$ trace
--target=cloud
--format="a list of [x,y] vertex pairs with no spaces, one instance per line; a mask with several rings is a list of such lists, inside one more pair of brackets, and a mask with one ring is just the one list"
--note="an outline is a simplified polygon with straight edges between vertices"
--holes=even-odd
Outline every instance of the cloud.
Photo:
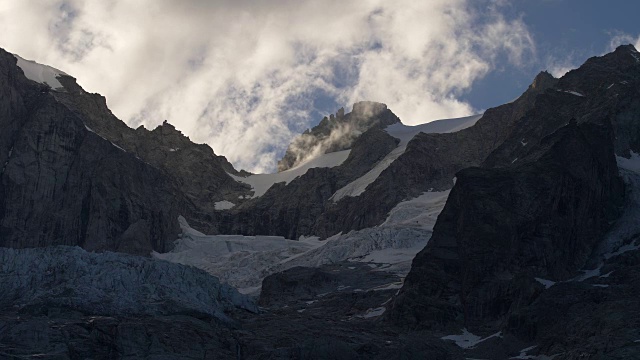
[[610,52],[616,49],[618,46],[623,45],[630,44],[635,45],[636,49],[640,49],[640,34],[636,36],[631,35],[623,32],[614,32],[611,36],[608,46],[607,52]]
[[50,0],[0,0],[0,46],[27,58],[51,65],[73,75],[86,90],[103,94],[114,113],[131,125],[153,127],[167,119],[195,141],[209,143],[216,153],[224,155],[237,167],[259,172],[273,170],[279,157],[296,133],[320,120],[310,114],[334,112],[336,108],[323,108],[314,100],[321,96],[340,106],[364,99],[383,102],[406,123],[418,123],[442,118],[468,115],[474,111],[469,104],[458,100],[459,96],[492,69],[497,58],[503,55],[516,66],[535,53],[534,41],[521,19],[507,19],[500,12],[501,2],[475,2],[460,0],[411,0],[396,2],[377,0],[348,1],[278,0],[266,2],[242,0],[137,0]]
[[559,78],[563,76],[568,72],[579,67],[581,63],[580,57],[574,51],[563,55],[563,57],[548,56],[546,60],[547,71],[556,78]]
[[618,46],[626,44],[631,44],[640,49],[640,35],[635,36],[619,31],[610,31],[612,32],[607,32],[609,36],[609,42],[605,44],[601,52],[595,52],[584,49],[580,51],[573,50],[568,52],[564,48],[561,56],[556,56],[552,54],[548,55],[545,61],[547,69],[554,77],[559,78],[563,76],[568,72],[579,67],[584,62],[584,58],[591,56],[602,56],[615,50]]

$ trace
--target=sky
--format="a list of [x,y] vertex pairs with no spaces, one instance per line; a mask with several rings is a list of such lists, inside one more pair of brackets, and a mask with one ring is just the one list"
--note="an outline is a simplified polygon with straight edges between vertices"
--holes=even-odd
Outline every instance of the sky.
[[547,70],[557,77],[582,64],[588,57],[601,55],[624,43],[640,45],[639,4],[633,1],[559,0],[359,0],[355,1],[283,0],[260,1],[233,0],[0,0],[0,47],[31,60],[50,65],[75,77],[85,90],[104,95],[112,112],[132,127],[142,125],[151,129],[167,120],[196,142],[209,144],[217,154],[226,156],[237,168],[257,172],[272,172],[292,138],[342,106],[349,112],[354,101],[367,100],[383,102],[408,125],[440,119],[470,115],[515,99],[525,90],[539,71]]

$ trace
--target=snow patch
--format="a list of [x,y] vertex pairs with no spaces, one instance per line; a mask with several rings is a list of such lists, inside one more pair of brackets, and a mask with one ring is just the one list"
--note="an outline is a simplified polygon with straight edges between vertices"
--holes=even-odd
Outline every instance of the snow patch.
[[371,309],[371,308],[366,311],[364,315],[359,316],[359,317],[364,318],[369,318],[378,317],[382,315],[386,310],[386,308],[384,307],[377,307],[379,308]]
[[580,270],[584,273],[583,274],[578,276],[577,277],[570,280],[571,281],[576,281],[581,282],[588,279],[601,276],[601,269],[603,265],[604,264],[600,264],[597,268],[588,270]]
[[607,90],[614,86],[614,83],[610,84],[607,88]]
[[114,143],[110,141],[109,141],[111,144],[112,145],[118,149],[124,152],[126,152],[126,150],[125,150],[119,146]]
[[554,281],[538,278],[536,276],[535,280],[543,285],[547,289],[556,284],[555,283]]
[[558,90],[558,91],[571,94],[576,96],[583,97],[584,97],[584,95],[578,92],[569,90]]
[[[109,140],[101,135],[97,133],[91,128],[84,124],[86,130],[90,132],[95,134],[104,140],[109,142],[111,145],[124,152],[126,152],[126,150],[125,150],[119,146]],[[139,160],[140,160],[137,156],[136,158]]]
[[[620,255],[626,252],[631,251],[639,250],[640,248],[640,243],[636,240],[634,242],[620,246],[616,251],[604,254],[604,258],[607,259]],[[604,274],[602,277],[607,277],[610,273],[605,276]]]
[[379,286],[372,289],[371,290],[375,291],[379,291],[394,290],[401,289],[403,285],[403,282],[396,282],[398,283],[393,283],[386,285]]
[[284,182],[288,184],[296,178],[305,174],[310,168],[331,168],[341,165],[349,156],[350,150],[344,150],[342,151],[324,154],[305,163],[299,165],[294,168],[281,172],[273,174],[256,174],[246,177],[242,177],[230,174],[228,175],[237,181],[251,185],[254,192],[252,198],[260,197],[266,193],[274,184]]
[[523,147],[527,145],[528,142],[525,142],[525,139],[522,139],[521,142],[521,144]]
[[236,205],[233,203],[225,200],[223,201],[215,202],[214,206],[215,210],[227,210],[232,208]]
[[537,345],[534,345],[521,350],[519,355],[515,357],[511,357],[510,359],[536,359],[537,357],[538,356],[531,355],[527,355],[527,353],[537,347]]
[[498,337],[502,337],[501,332],[496,333],[485,338],[475,335],[471,333],[464,327],[462,330],[463,333],[459,335],[449,335],[440,338],[443,340],[448,340],[455,341],[456,345],[464,349],[467,349],[475,347],[478,344],[491,338]]
[[473,126],[482,116],[482,114],[461,118],[440,120],[414,126],[409,126],[399,123],[388,126],[385,130],[389,135],[400,140],[398,146],[393,150],[372,169],[361,177],[348,184],[334,193],[330,199],[335,203],[346,196],[354,197],[360,195],[366,190],[367,186],[374,182],[384,170],[388,168],[393,162],[405,152],[408,143],[420,132],[427,133],[451,133]]
[[51,88],[56,89],[64,88],[57,78],[57,77],[68,74],[49,66],[40,64],[33,61],[27,60],[15,54],[12,55],[17,59],[17,66],[21,68],[27,78],[36,82],[49,85]]
[[632,150],[630,153],[630,158],[620,157],[622,156],[616,156],[617,163],[619,168],[626,169],[640,174],[640,155],[635,153]]
[[612,271],[606,274],[598,276],[601,278],[607,278],[614,272]]

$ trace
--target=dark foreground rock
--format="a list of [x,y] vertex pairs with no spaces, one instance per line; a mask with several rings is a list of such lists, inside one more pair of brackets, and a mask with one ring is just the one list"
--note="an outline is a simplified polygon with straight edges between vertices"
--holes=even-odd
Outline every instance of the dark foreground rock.
[[[540,290],[533,278],[538,277],[555,281],[567,279],[586,264],[587,259],[614,219],[622,198],[622,186],[613,152],[611,131],[596,125],[571,123],[545,139],[531,155],[512,167],[493,170],[472,167],[458,173],[458,180],[436,225],[430,244],[415,258],[405,286],[395,302],[393,315],[397,321],[418,326],[437,327],[454,322],[461,326],[490,327],[499,328],[501,320],[521,301],[526,302],[535,297]],[[608,154],[603,162],[601,154]]]
[[[640,87],[640,62],[633,47],[620,47],[614,53],[590,60],[582,67],[561,79],[555,88],[538,95],[536,105],[521,118],[508,138],[478,167],[462,170],[435,227],[431,242],[416,257],[404,285],[387,314],[387,319],[400,326],[457,334],[464,328],[483,336],[501,334],[474,348],[480,359],[519,355],[508,344],[521,344],[527,356],[552,356],[556,359],[612,359],[637,357],[638,349],[633,339],[638,333],[636,295],[638,290],[635,259],[637,248],[634,238],[640,232],[628,218],[637,212],[626,213],[620,220],[624,230],[615,222],[623,211],[629,212],[629,190],[626,199],[615,155],[628,157],[634,152],[636,135],[640,128],[640,114],[637,110],[637,92]],[[631,252],[612,252],[619,247]],[[609,280],[615,274],[621,278]]]
[[240,344],[228,327],[212,319],[203,319],[182,315],[143,317],[124,317],[94,316],[51,308],[49,314],[39,315],[28,315],[16,313],[1,313],[0,318],[0,358],[11,359],[37,358],[50,360],[69,359],[238,359]]

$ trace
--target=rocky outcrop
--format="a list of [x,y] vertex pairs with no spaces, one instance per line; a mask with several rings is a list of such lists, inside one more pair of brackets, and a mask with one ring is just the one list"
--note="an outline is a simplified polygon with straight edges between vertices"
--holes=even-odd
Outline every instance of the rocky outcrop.
[[399,118],[389,110],[385,104],[367,101],[354,103],[352,112],[345,114],[343,108],[339,109],[335,116],[331,114],[329,118],[324,117],[319,124],[293,139],[286,151],[283,159],[278,162],[278,172],[292,168],[308,159],[327,153],[344,150],[351,148],[354,141],[363,133],[371,128],[381,129],[393,124],[401,122]]

